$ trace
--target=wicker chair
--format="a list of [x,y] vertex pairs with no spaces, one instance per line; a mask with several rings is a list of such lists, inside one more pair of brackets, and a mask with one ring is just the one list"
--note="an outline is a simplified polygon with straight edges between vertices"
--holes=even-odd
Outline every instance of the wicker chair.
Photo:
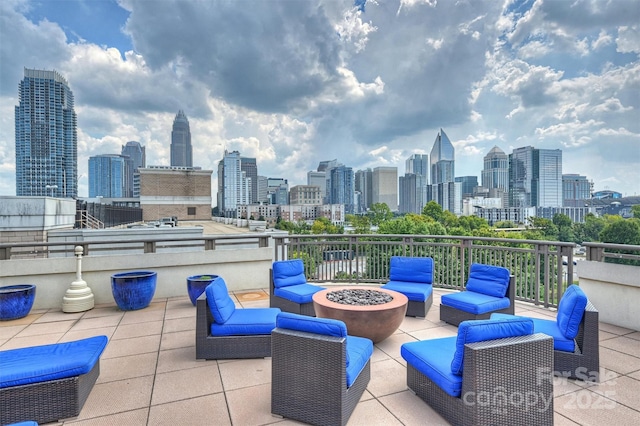
[[373,345],[370,339],[348,335],[345,324],[338,320],[312,317],[288,313],[280,313],[277,319],[277,328],[272,331],[272,369],[271,412],[275,415],[315,425],[345,425],[361,397],[370,379],[370,357],[373,351]]
[[280,310],[276,308],[256,308],[236,309],[235,305],[228,293],[225,282],[221,277],[217,277],[205,290],[196,301],[196,359],[225,359],[248,358],[261,358],[271,356],[271,331],[275,326],[275,319]]
[[401,354],[407,363],[407,385],[413,392],[453,425],[553,425],[553,383],[552,372],[553,360],[552,339],[543,333],[531,334],[534,325],[525,318],[517,322],[502,322],[498,320],[464,321],[460,326],[457,337],[436,339],[406,343],[401,346]]
[[107,337],[101,335],[75,341],[46,345],[0,351],[0,425],[31,420],[42,424],[75,417],[79,415],[100,373],[100,357],[108,341]]
[[434,265],[432,257],[415,257],[393,256],[390,261],[390,281],[381,287],[383,288],[399,292],[407,296],[408,302],[406,316],[421,317],[425,317],[433,302],[433,289],[432,285],[434,272]]
[[[536,318],[531,318],[534,324],[534,331],[547,334],[554,338],[554,373],[559,376],[586,381],[599,382],[599,314],[597,310],[584,293],[577,285],[570,285],[560,301],[556,320],[548,320]],[[506,318],[512,316],[501,314],[495,314],[490,318]]]
[[313,294],[325,288],[307,283],[304,269],[304,265],[301,259],[290,259],[292,260],[278,261],[274,261],[270,273],[270,306],[278,308],[285,312],[288,312],[311,316],[315,316],[314,306],[312,300]]
[[475,263],[471,265],[465,291],[441,296],[440,315],[440,320],[457,326],[461,321],[487,319],[495,312],[510,314],[514,314],[515,290],[515,279],[506,268]]

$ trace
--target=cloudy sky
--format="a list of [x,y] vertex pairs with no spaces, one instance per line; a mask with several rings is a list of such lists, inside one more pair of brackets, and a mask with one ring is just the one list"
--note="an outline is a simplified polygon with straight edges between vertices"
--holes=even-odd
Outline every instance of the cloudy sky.
[[336,159],[355,170],[394,165],[402,176],[407,158],[414,153],[429,154],[440,127],[455,145],[456,176],[481,175],[482,159],[494,145],[508,153],[521,146],[563,150],[563,173],[578,173],[594,181],[595,190],[612,189],[628,195],[640,194],[640,0],[457,0],[240,0],[230,1],[144,0],[1,0],[0,5],[0,195],[15,195],[14,109],[23,68],[54,69],[66,77],[75,96],[78,130],[79,196],[88,196],[88,157],[99,154],[120,152],[121,146],[132,139],[146,146],[147,165],[168,165],[172,120],[181,108],[190,119],[195,165],[215,171],[225,149],[257,158],[259,175],[288,178],[290,186],[306,183],[306,173],[317,168],[319,161]]

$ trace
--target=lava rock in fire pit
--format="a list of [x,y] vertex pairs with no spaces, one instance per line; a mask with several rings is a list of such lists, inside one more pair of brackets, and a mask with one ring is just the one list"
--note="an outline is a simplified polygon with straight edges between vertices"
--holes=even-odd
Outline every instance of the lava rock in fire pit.
[[383,292],[374,290],[352,289],[345,289],[328,292],[326,296],[328,300],[337,303],[348,305],[366,306],[367,305],[378,305],[388,303],[394,300],[392,296]]

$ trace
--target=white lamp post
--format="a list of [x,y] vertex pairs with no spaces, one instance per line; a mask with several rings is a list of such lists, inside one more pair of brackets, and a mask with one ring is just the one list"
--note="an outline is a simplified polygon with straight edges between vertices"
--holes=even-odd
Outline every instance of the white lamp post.
[[47,189],[51,189],[51,197],[55,196],[54,195],[54,189],[58,189],[58,186],[56,185],[46,185],[45,188]]

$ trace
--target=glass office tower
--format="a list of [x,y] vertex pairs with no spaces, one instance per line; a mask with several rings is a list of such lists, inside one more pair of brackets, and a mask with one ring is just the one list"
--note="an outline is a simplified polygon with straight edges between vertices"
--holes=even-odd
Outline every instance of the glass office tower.
[[19,85],[19,104],[15,108],[16,196],[47,196],[77,198],[77,118],[74,108],[74,97],[65,78],[55,71],[30,69],[24,68],[24,78]]
[[189,122],[186,116],[182,110],[179,110],[174,120],[171,137],[170,158],[170,165],[176,167],[193,167],[191,136]]

